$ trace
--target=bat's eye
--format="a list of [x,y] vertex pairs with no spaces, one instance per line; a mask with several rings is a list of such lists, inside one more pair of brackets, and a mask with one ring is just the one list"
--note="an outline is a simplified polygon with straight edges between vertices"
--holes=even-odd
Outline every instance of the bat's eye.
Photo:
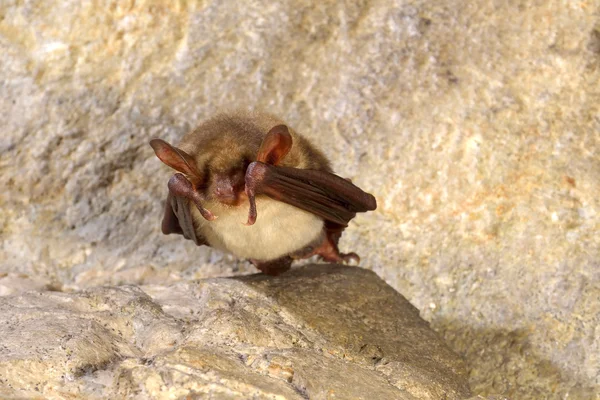
[[247,158],[244,158],[242,161],[242,170],[244,173],[244,175],[246,171],[251,162],[251,160]]

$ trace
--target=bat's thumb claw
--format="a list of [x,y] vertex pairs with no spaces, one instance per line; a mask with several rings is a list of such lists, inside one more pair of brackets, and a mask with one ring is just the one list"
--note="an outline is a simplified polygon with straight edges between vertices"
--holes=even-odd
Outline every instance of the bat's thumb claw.
[[247,188],[247,192],[249,195],[249,201],[250,209],[249,207],[248,217],[247,221],[245,225],[249,226],[254,224],[256,220],[257,217],[256,204],[253,192],[252,194]]
[[214,215],[214,214],[197,203],[196,205],[200,212],[203,217],[208,221],[213,221],[217,219],[219,217]]

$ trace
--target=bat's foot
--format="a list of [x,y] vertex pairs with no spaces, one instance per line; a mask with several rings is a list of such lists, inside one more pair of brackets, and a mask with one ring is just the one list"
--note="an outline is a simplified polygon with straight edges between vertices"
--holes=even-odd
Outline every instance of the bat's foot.
[[284,257],[270,261],[266,261],[250,260],[254,266],[263,273],[267,275],[275,276],[285,272],[290,269],[293,260],[289,255]]
[[315,251],[314,255],[315,254],[325,261],[333,263],[353,264],[358,265],[360,262],[360,258],[357,254],[353,252],[347,253],[340,253],[336,245],[326,239]]
[[292,255],[293,258],[297,259],[308,258],[314,255],[319,256],[322,260],[333,263],[353,264],[358,265],[360,262],[360,258],[355,252],[347,253],[340,253],[337,244],[340,236],[340,232],[327,230],[326,231],[321,243],[314,246],[310,246]]

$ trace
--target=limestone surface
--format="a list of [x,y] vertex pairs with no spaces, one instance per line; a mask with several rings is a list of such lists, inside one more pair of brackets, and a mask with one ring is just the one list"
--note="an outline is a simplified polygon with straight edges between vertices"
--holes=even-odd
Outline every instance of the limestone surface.
[[30,291],[22,294],[0,298],[0,382],[3,398],[99,398],[166,399],[181,398],[332,399],[463,399],[469,395],[467,371],[464,362],[446,346],[408,301],[369,270],[343,266],[311,265],[276,278],[259,275],[236,278],[217,278],[171,285],[103,287],[72,293]]
[[101,285],[141,284],[166,286],[201,278],[247,274],[256,271],[248,263],[175,237],[160,235],[160,216],[170,171],[156,159],[147,143],[154,136],[173,142],[213,113],[232,108],[258,108],[277,114],[327,153],[338,173],[378,197],[379,211],[356,217],[342,238],[341,249],[360,253],[363,263],[411,301],[454,350],[467,358],[470,383],[475,395],[501,395],[521,399],[590,399],[600,392],[600,6],[599,1],[380,0],[305,1],[123,0],[96,2],[73,0],[3,1],[0,9],[0,295],[17,294],[23,290],[73,291]]

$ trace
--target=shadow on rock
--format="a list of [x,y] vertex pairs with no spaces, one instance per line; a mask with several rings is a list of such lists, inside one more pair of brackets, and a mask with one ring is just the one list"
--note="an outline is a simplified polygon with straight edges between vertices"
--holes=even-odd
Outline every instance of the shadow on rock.
[[473,393],[485,396],[501,395],[516,399],[592,399],[598,393],[595,389],[584,383],[579,382],[567,372],[562,370],[550,361],[541,357],[529,341],[528,331],[520,329],[511,331],[504,329],[480,329],[448,320],[442,320],[435,323],[436,330],[440,331],[450,347],[464,358],[468,364],[469,382]]
[[[368,270],[337,265],[308,265],[275,277],[257,275],[229,278],[243,283],[254,292],[258,292],[269,305],[262,309],[264,313],[278,315],[282,323],[294,328],[288,343],[283,342],[278,345],[279,349],[289,347],[283,353],[288,358],[298,360],[297,353],[300,349],[309,349],[325,359],[350,365],[358,365],[383,377],[392,385],[406,390],[417,398],[460,398],[469,392],[464,380],[465,372],[463,363],[438,337],[419,316],[419,311],[401,295]],[[271,329],[282,325],[269,323],[261,330],[268,338],[271,334]],[[260,325],[268,319],[254,315],[249,318]],[[273,338],[280,337],[278,333],[274,333]]]

